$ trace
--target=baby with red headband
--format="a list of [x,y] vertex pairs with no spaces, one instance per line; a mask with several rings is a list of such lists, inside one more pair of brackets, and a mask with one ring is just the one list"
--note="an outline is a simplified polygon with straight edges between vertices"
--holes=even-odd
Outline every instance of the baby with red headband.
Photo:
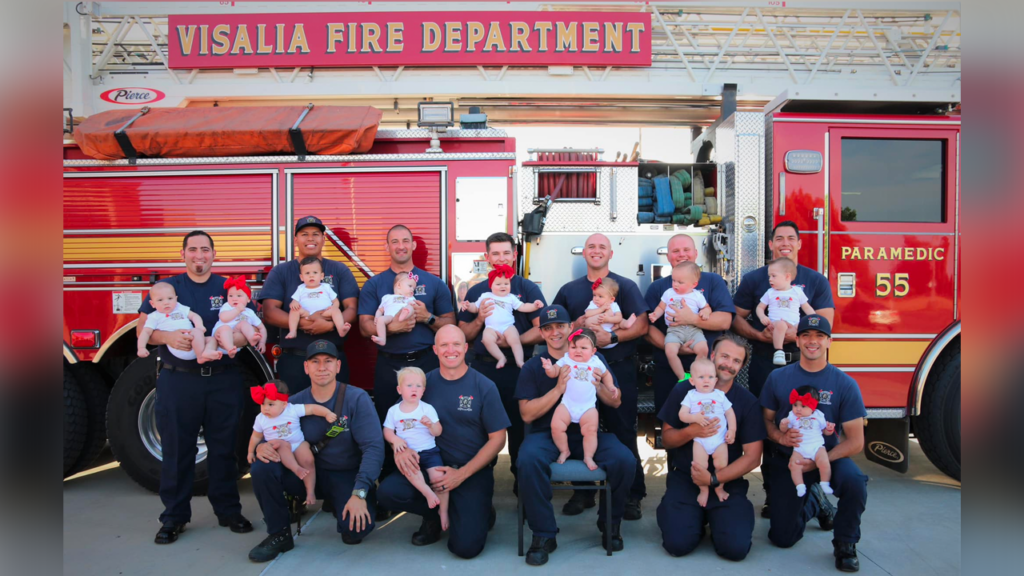
[[804,459],[815,460],[820,476],[820,486],[825,494],[832,494],[833,490],[830,486],[831,468],[823,436],[834,434],[835,424],[826,422],[824,414],[817,409],[819,392],[814,386],[805,385],[791,391],[789,399],[792,406],[788,416],[780,422],[780,430],[784,434],[791,428],[797,429],[801,434],[801,444],[794,448],[789,465],[792,477],[798,496],[803,497],[806,493],[806,487],[803,480],[803,467]]
[[251,465],[255,459],[255,449],[261,441],[266,440],[278,453],[284,466],[303,481],[307,493],[305,503],[309,505],[315,504],[315,466],[314,457],[300,427],[300,418],[306,416],[317,416],[322,417],[332,424],[338,420],[338,416],[326,408],[316,404],[288,404],[288,387],[282,380],[275,380],[262,385],[250,388],[252,400],[261,405],[261,413],[256,417],[248,448],[247,460]]
[[562,367],[569,366],[569,379],[560,403],[556,408],[551,421],[552,440],[560,452],[556,463],[564,463],[570,454],[567,435],[567,429],[570,423],[578,423],[583,437],[583,461],[591,471],[598,467],[593,458],[596,451],[599,420],[596,404],[598,387],[603,385],[614,398],[618,392],[611,373],[597,355],[596,335],[587,327],[575,331],[569,335],[569,352],[553,364],[547,358],[541,357],[541,362],[548,378],[558,378]]
[[344,321],[338,296],[331,285],[323,283],[324,277],[323,263],[316,256],[309,256],[300,261],[300,278],[303,283],[299,285],[292,295],[289,313],[289,332],[285,335],[285,339],[296,338],[298,326],[301,319],[318,314],[322,317],[331,319],[339,335],[343,338],[352,326]]
[[498,265],[488,273],[488,284],[490,291],[483,293],[475,303],[464,301],[460,304],[460,310],[478,313],[484,301],[491,300],[494,304],[491,313],[484,320],[485,327],[481,339],[486,349],[497,361],[496,369],[506,365],[506,358],[498,343],[499,335],[504,335],[506,343],[513,353],[517,366],[521,368],[524,362],[522,345],[515,324],[513,311],[529,313],[539,310],[545,306],[541,299],[530,303],[524,303],[515,295],[511,294],[511,280],[515,275],[514,268],[504,265]]
[[241,333],[251,345],[255,346],[262,354],[265,350],[267,332],[265,328],[258,331],[255,329],[263,325],[262,321],[248,305],[251,300],[252,294],[243,276],[235,276],[225,281],[224,286],[227,291],[227,300],[220,309],[218,320],[213,329],[213,338],[209,338],[203,355],[207,360],[219,359],[223,351],[233,358],[237,352],[234,342],[234,333]]
[[150,302],[155,311],[148,315],[144,327],[138,336],[137,351],[138,356],[144,358],[149,356],[148,343],[154,330],[169,331],[188,330],[192,336],[192,350],[184,351],[167,346],[170,353],[183,360],[196,360],[201,364],[208,360],[202,356],[205,345],[205,329],[202,318],[188,307],[178,303],[175,287],[166,282],[157,282],[150,290]]
[[[585,318],[585,326],[594,330],[599,326],[606,332],[611,333],[616,329],[629,329],[636,321],[635,314],[624,320],[620,306],[615,302],[619,291],[619,285],[617,281],[610,277],[596,279],[592,286],[593,297],[584,314]],[[618,342],[613,342],[601,349],[610,349],[616,346]]]
[[374,320],[377,331],[376,335],[371,336],[371,340],[380,346],[385,346],[387,336],[386,327],[394,320],[401,322],[407,319],[410,315],[415,313],[413,306],[418,279],[417,275],[411,272],[398,272],[395,277],[393,287],[394,293],[384,295],[376,312]]

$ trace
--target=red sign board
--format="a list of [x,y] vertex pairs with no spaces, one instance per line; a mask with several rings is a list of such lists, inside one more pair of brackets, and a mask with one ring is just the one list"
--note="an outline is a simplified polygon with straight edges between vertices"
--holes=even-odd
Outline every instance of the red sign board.
[[651,66],[651,16],[645,13],[593,12],[435,12],[431,13],[354,13],[215,15],[170,15],[169,20],[169,64],[171,68],[336,67],[404,66],[497,66],[510,65]]

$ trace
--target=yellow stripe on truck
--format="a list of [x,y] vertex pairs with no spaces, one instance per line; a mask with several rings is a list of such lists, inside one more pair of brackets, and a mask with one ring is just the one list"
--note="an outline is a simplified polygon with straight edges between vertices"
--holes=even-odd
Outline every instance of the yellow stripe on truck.
[[[65,237],[63,244],[63,258],[65,262],[119,262],[180,260],[181,235],[168,236],[79,237]],[[256,261],[270,260],[271,252],[271,238],[265,234],[214,235],[218,260]]]
[[924,354],[931,341],[847,341],[833,340],[829,355],[829,363],[842,366],[859,365],[905,365],[916,366]]

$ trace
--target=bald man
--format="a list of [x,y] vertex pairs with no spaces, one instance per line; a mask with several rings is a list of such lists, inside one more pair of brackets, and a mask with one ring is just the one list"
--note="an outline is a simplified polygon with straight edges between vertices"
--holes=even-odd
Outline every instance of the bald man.
[[[492,464],[506,442],[506,430],[510,424],[495,384],[467,365],[465,359],[468,346],[463,332],[454,325],[446,325],[436,331],[433,349],[440,366],[428,374],[426,389],[421,400],[434,407],[444,431],[435,439],[445,465],[441,469],[445,474],[431,486],[435,493],[448,492],[450,525],[448,549],[461,558],[473,558],[484,550],[487,534],[496,519],[492,502],[494,483]],[[389,509],[419,515],[423,518],[421,527],[412,537],[412,545],[423,546],[439,541],[442,532],[437,508],[429,509],[425,497],[407,480],[406,475],[425,472],[420,468],[418,454],[410,449],[395,455],[398,471],[388,476],[378,488],[378,502]]]
[[[562,286],[551,304],[563,306],[575,321],[574,326],[578,328],[584,325],[584,314],[593,297],[593,285],[598,279],[612,278],[619,284],[619,291],[616,301],[625,319],[635,314],[637,321],[628,329],[618,329],[611,333],[601,330],[596,331],[599,346],[620,387],[622,400],[618,408],[613,409],[601,404],[599,408],[606,429],[614,434],[633,454],[635,461],[635,473],[623,516],[624,520],[639,520],[642,516],[641,501],[646,495],[643,466],[638,453],[636,429],[638,392],[637,385],[636,347],[638,339],[647,334],[649,324],[647,314],[650,310],[635,281],[611,272],[608,265],[613,255],[611,242],[604,234],[596,233],[587,238],[583,253],[587,267],[587,274]],[[563,514],[576,515],[595,505],[594,497],[595,491],[576,491],[563,508]],[[613,344],[618,344],[611,348],[605,348]]]

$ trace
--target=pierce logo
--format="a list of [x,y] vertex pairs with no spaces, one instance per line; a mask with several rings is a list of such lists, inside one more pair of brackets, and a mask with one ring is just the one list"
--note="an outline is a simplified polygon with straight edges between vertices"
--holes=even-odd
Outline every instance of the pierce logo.
[[126,88],[115,88],[102,93],[100,96],[102,100],[116,104],[127,105],[141,105],[156,102],[165,98],[165,94],[159,90],[137,87],[128,87]]
[[873,441],[868,446],[869,451],[878,458],[893,463],[899,463],[903,461],[905,457],[898,449],[890,444],[880,441]]

